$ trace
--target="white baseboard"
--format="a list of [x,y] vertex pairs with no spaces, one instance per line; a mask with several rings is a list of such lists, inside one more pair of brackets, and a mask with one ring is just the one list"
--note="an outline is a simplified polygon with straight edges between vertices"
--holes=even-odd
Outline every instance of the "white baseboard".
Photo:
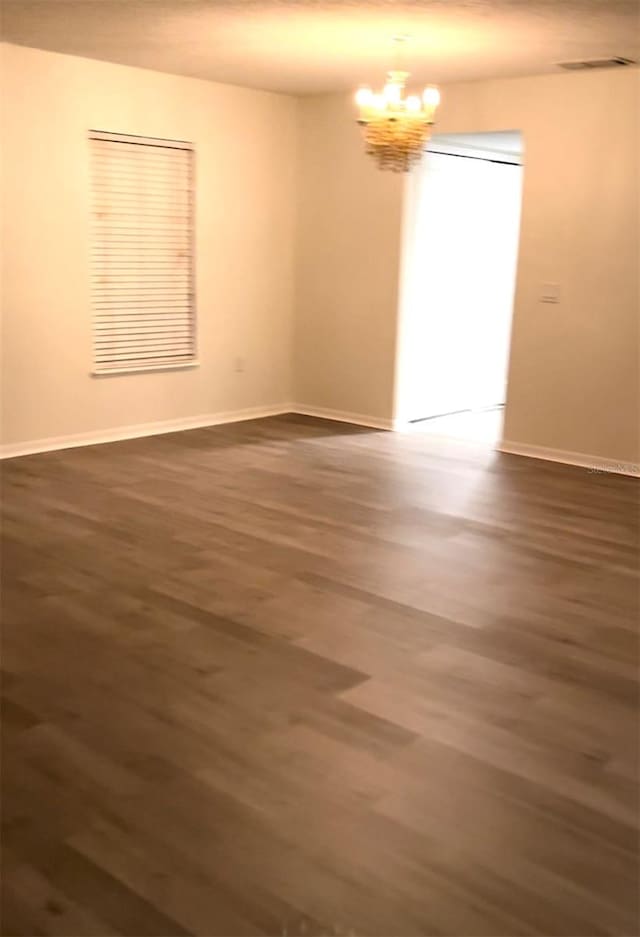
[[[395,421],[352,412],[287,403],[263,407],[254,407],[142,424],[131,425],[95,432],[90,432],[42,439],[0,446],[0,460],[32,454],[107,443],[192,429],[292,413],[384,430],[401,429],[401,425]],[[640,465],[574,452],[548,448],[504,440],[495,448],[506,453],[584,467],[596,472],[605,472],[640,477]]]
[[46,438],[0,446],[0,459],[4,459],[39,453],[107,443],[217,425],[292,413],[356,424],[381,429],[393,429],[393,420],[380,420],[365,415],[321,408],[312,408],[294,404],[285,403],[266,407],[255,407],[190,417],[117,427],[101,431],[95,431],[64,436]]
[[351,412],[318,407],[311,407],[300,404],[293,404],[290,409],[291,412],[302,415],[341,422],[349,423],[362,426],[385,430],[390,430],[394,429],[394,421],[391,419],[384,419],[362,414]]
[[549,448],[504,440],[495,448],[499,451],[511,454],[583,467],[589,469],[593,472],[601,472],[612,473],[636,477],[640,477],[640,465],[632,463],[627,463],[588,454]]
[[267,417],[292,412],[293,407],[289,403],[264,407],[255,407],[190,417],[117,427],[101,431],[96,431],[5,445],[0,447],[0,459],[10,458],[32,454],[119,441],[186,430]]

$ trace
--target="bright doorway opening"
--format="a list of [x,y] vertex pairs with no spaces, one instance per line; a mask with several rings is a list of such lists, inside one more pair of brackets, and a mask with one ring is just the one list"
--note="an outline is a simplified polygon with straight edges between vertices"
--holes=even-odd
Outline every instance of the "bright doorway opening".
[[434,136],[421,166],[410,177],[407,194],[396,415],[399,424],[417,431],[496,445],[502,437],[519,238],[523,164],[522,136],[518,131]]

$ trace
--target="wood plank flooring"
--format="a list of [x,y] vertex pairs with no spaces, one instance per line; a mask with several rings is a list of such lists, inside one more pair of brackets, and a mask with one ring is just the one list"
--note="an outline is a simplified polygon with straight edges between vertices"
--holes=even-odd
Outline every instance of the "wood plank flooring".
[[399,935],[581,935],[638,935],[638,483],[632,479],[457,446],[418,435],[395,434],[291,416],[15,459],[3,464],[4,507],[3,740],[3,935]]

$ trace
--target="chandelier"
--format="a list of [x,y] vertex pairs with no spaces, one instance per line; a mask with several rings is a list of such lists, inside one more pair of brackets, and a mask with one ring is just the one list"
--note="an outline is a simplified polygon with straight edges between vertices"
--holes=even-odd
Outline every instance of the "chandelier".
[[[356,103],[359,109],[358,123],[362,128],[367,153],[375,159],[380,169],[406,173],[419,161],[430,135],[441,94],[435,86],[428,86],[420,97],[416,95],[403,96],[409,72],[397,69],[388,72],[387,81],[382,92],[377,94],[367,87],[360,88],[356,94]],[[395,42],[402,42],[405,37],[398,37]]]

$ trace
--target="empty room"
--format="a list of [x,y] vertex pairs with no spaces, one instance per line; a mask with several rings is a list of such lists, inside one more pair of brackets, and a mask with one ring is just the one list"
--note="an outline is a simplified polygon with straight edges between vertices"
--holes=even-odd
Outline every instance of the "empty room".
[[4,937],[248,937],[252,935],[364,937],[633,937],[639,933],[640,331],[640,8],[634,0],[6,0],[2,3],[2,440],[2,924]]

